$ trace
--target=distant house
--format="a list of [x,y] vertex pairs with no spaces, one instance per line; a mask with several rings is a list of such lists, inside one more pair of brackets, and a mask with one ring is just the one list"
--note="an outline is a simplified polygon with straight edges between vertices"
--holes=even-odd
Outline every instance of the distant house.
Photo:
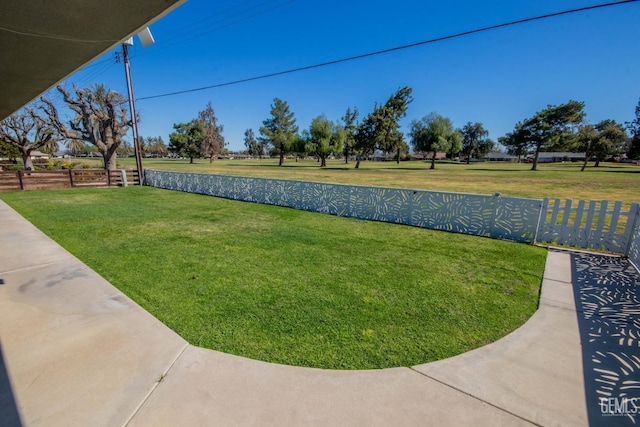
[[[538,163],[549,163],[569,161],[574,162],[581,161],[585,161],[586,153],[558,152],[540,152],[538,158]],[[526,157],[530,162],[534,162],[535,154],[531,154]]]
[[31,150],[30,157],[33,159],[49,159],[49,155],[36,150],[32,151]]
[[517,162],[519,157],[505,153],[497,152],[491,152],[486,155],[483,159],[486,161],[507,162]]

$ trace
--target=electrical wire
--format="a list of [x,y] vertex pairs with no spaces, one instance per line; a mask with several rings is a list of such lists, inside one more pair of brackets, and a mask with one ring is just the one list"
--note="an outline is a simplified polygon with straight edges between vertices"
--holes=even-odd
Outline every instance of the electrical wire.
[[108,39],[102,40],[82,39],[57,35],[36,33],[20,31],[4,27],[0,27],[0,31],[2,31],[25,36],[41,38],[57,40],[72,42],[81,43],[96,43],[100,44],[117,42],[120,40],[116,40]]
[[[167,33],[166,35],[174,34],[180,32],[185,29],[192,29],[196,25],[214,18],[220,17],[221,16],[228,12],[246,4],[256,0],[245,0],[233,6],[227,8],[205,17],[199,20],[192,22],[186,26],[180,27]],[[275,0],[268,0],[273,1]]]
[[357,55],[320,63],[277,72],[207,86],[155,95],[137,98],[136,100],[139,101],[171,96],[217,88],[270,78],[328,66],[394,52],[462,37],[521,24],[581,12],[630,3],[638,2],[639,0],[623,0],[612,2],[578,8],[536,16],[480,28],[413,43],[395,47]]
[[[177,37],[168,40],[168,42],[164,43],[162,47],[140,54],[142,56],[152,55],[172,47],[203,36],[229,27],[256,17],[265,14],[295,1],[296,0],[289,0],[284,2],[236,20],[224,25],[213,28],[206,31],[184,39],[181,39],[182,36]],[[273,2],[273,0],[270,0],[260,4],[263,5]],[[223,22],[230,17],[228,17],[215,22]],[[232,17],[242,14],[238,13],[231,16]],[[182,35],[193,33],[189,32]]]

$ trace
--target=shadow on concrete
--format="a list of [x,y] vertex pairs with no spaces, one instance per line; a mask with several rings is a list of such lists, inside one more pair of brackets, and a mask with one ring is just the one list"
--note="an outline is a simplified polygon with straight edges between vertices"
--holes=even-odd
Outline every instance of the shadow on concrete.
[[582,347],[585,389],[589,426],[640,426],[640,275],[626,259],[620,257],[581,253],[572,253],[571,258],[572,280]]
[[4,427],[21,427],[23,426],[12,388],[9,378],[2,350],[2,346],[0,342],[0,425]]

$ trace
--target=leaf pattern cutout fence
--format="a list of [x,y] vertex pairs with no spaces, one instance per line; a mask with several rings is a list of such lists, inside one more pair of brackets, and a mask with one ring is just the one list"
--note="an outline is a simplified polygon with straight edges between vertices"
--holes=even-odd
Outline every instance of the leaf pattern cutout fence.
[[529,243],[538,242],[609,251],[626,255],[636,267],[640,267],[640,206],[634,202],[628,210],[622,209],[621,203],[598,202],[579,201],[574,206],[572,200],[544,200],[485,195],[349,185],[288,180],[147,170],[145,174],[146,184],[154,187],[203,194],[237,200],[281,206],[347,217],[403,224],[426,228]]

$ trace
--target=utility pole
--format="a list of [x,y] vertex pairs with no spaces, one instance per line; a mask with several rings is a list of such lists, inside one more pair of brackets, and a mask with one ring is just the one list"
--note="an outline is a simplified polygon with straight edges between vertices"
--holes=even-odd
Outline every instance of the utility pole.
[[123,60],[125,68],[131,117],[132,126],[134,143],[134,149],[137,167],[141,186],[144,182],[144,173],[140,148],[137,121],[137,116],[135,106],[134,95],[131,77],[130,65],[128,51],[128,46],[134,42],[130,39],[122,44],[123,52]]

